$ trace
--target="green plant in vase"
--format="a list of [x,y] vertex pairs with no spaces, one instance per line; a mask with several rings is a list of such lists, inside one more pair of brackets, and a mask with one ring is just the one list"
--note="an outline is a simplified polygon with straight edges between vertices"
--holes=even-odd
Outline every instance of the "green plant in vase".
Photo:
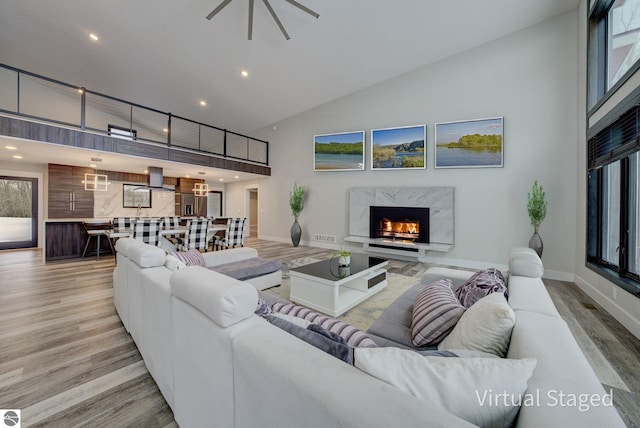
[[298,247],[301,236],[301,228],[298,222],[298,217],[304,208],[304,204],[305,188],[294,183],[294,187],[290,192],[289,202],[292,214],[295,220],[291,228],[291,237],[293,246]]
[[539,226],[545,218],[547,213],[547,208],[546,195],[542,186],[540,186],[535,180],[531,193],[528,193],[528,201],[527,208],[531,223],[534,227],[534,233],[529,242],[529,247],[535,250],[538,256],[542,257],[543,243],[539,234]]
[[351,252],[350,252],[345,248],[341,247],[339,250],[334,253],[333,252],[332,258],[338,257],[338,265],[344,267],[349,266],[350,264]]

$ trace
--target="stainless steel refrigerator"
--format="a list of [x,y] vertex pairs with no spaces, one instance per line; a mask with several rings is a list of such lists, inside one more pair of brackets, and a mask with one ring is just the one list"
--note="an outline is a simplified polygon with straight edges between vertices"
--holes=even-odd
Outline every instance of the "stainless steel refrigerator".
[[196,196],[192,193],[181,193],[181,216],[189,217],[194,216],[200,216],[207,217],[207,200],[206,196]]

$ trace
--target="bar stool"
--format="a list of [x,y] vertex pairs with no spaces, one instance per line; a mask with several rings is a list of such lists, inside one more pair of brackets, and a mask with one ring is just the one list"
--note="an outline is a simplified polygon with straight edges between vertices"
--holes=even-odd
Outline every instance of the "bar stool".
[[[86,255],[89,245],[92,238],[96,238],[96,255],[99,260],[101,251],[102,252],[110,251],[112,254],[116,254],[111,241],[109,238],[109,233],[112,228],[111,221],[105,220],[88,220],[82,223],[87,235],[87,239],[82,256],[83,259]],[[100,239],[104,235],[108,243],[109,249],[101,250]]]

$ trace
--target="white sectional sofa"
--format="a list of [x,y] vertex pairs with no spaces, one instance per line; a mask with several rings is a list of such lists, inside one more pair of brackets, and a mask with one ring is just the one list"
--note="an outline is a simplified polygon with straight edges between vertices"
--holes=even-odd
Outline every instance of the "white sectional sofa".
[[[172,335],[173,323],[171,301],[170,276],[180,267],[161,248],[152,246],[131,238],[121,238],[116,242],[117,264],[113,274],[114,302],[117,311],[125,327],[135,341],[148,369],[169,405],[173,406],[173,352],[170,345]],[[207,268],[213,268],[233,262],[238,262],[258,257],[257,250],[246,247],[203,253]],[[283,274],[279,271],[247,280],[253,288],[262,289],[279,285]],[[202,268],[210,273],[216,283],[239,282],[230,277]]]
[[[433,403],[423,401],[324,352],[289,334],[254,313],[260,294],[254,286],[201,267],[190,267],[173,272],[158,264],[160,256],[154,248],[125,242],[118,249],[119,258],[114,280],[116,306],[142,354],[146,364],[172,409],[180,427],[253,427],[258,426],[297,427],[463,427],[472,425]],[[537,359],[537,365],[529,382],[527,392],[556,390],[569,394],[591,394],[604,396],[604,390],[550,299],[541,280],[542,264],[526,251],[520,254],[515,250],[510,261],[509,301],[517,316],[507,357],[518,359],[532,357]],[[516,422],[517,427],[624,427],[614,407],[592,407],[585,413],[572,406],[550,406],[544,404],[540,406],[522,407]],[[467,274],[447,269],[431,269],[427,275],[462,278]],[[121,288],[124,280],[127,284],[125,293]],[[141,319],[135,313],[141,310]]]

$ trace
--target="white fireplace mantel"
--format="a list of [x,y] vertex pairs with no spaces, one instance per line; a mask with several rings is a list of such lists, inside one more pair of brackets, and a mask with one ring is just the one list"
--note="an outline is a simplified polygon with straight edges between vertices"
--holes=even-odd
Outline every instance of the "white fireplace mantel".
[[[345,241],[363,244],[363,248],[368,251],[421,259],[429,251],[446,252],[452,249],[454,244],[454,187],[366,187],[350,189],[349,200],[349,236],[345,237]],[[370,215],[370,206],[409,207],[429,208],[430,236],[430,242],[425,244],[395,241],[389,239],[369,238]]]

